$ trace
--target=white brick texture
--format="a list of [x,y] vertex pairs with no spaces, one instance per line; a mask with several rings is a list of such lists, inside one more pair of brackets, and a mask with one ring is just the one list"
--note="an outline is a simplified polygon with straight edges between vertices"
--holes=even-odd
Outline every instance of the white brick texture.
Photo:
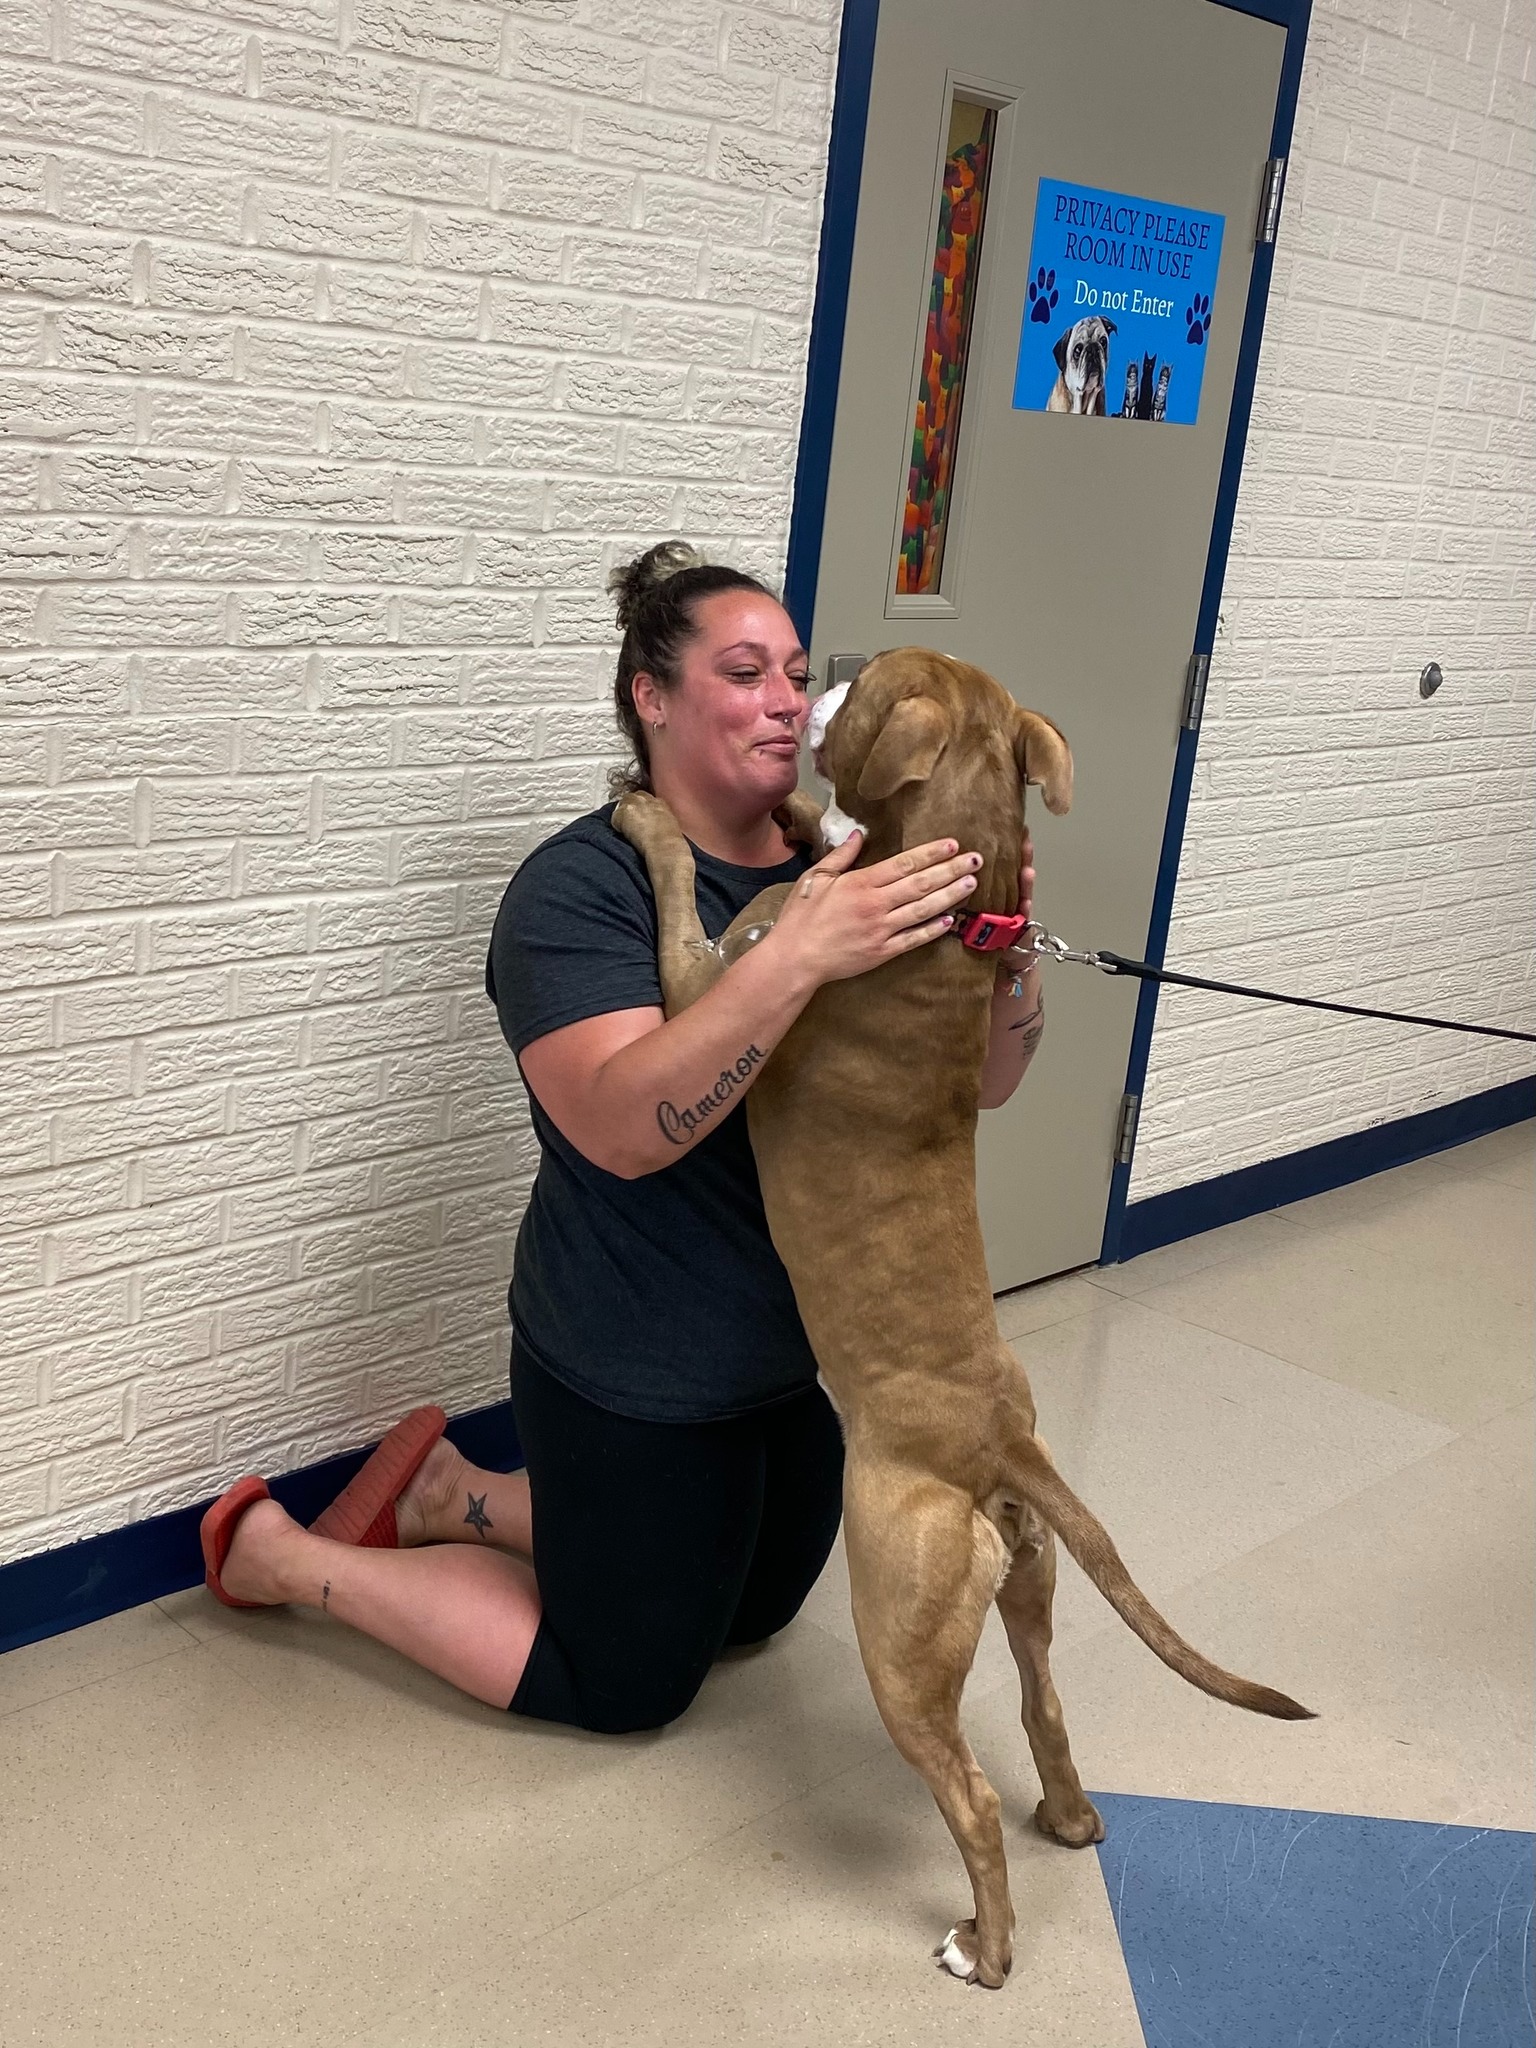
[[671,532],[775,577],[783,564],[837,39],[817,0],[196,0],[6,0],[0,11],[0,1186],[0,1564],[209,1495],[245,1470],[282,1471],[366,1441],[417,1399],[462,1411],[505,1394],[505,1278],[534,1159],[520,1088],[479,979],[494,906],[523,849],[601,797],[614,747],[607,567]]
[[[1536,93],[1530,9],[1502,0],[1316,0],[1263,353],[1167,953],[1169,966],[1311,996],[1536,1029],[1531,916],[1536,784],[1536,249],[1533,245]],[[1131,1189],[1133,1202],[1475,1093],[1531,1072],[1530,1048],[1165,989],[1159,1004]],[[1446,675],[1440,694],[1422,702],[1416,679],[1430,660]]]
[[[499,893],[525,847],[600,797],[610,756],[608,564],[671,531],[774,577],[783,568],[836,46],[836,0],[6,0],[0,11],[0,1400],[0,1564],[205,1497],[245,1470],[288,1470],[366,1440],[420,1398],[466,1410],[505,1390],[504,1278],[535,1158],[515,1072],[479,987],[480,961]],[[1528,1020],[1533,426],[1531,44],[1507,0],[1319,0],[1170,958],[1320,992]],[[1528,1066],[1515,1051],[1170,995],[1161,1008],[1132,1195],[1144,1196],[1489,1085]],[[1428,706],[1413,691],[1426,659],[1449,679]]]

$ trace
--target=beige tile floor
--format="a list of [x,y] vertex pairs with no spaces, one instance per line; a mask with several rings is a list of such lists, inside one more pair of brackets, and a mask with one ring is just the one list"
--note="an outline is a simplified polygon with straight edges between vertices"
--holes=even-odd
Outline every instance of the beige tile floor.
[[[797,1623],[766,1650],[724,1661],[685,1720],[657,1736],[609,1741],[521,1723],[477,1705],[349,1632],[299,1612],[233,1615],[197,1589],[0,1658],[0,2043],[215,2044],[663,2044],[1008,2044],[1133,2048],[1142,2040],[1095,1857],[1049,1846],[1027,1824],[1036,1794],[1004,1646],[989,1628],[967,1698],[967,1729],[1004,1802],[1020,1935],[1014,1979],[1000,1996],[965,1991],[927,1959],[966,1898],[958,1861],[931,1802],[885,1742],[856,1662],[839,1554]],[[1030,1371],[1054,1453],[1170,1618],[1219,1660],[1304,1697],[1322,1718],[1287,1727],[1218,1707],[1170,1677],[1065,1564],[1056,1669],[1084,1780],[1103,1789],[1532,1827],[1532,1180],[1536,1127],[1530,1125],[1103,1272],[1067,1276],[1002,1300],[1001,1322]]]

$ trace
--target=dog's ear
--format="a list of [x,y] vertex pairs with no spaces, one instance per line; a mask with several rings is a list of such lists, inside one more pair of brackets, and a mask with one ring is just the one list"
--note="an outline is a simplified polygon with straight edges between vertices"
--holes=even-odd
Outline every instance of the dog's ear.
[[1014,753],[1022,782],[1041,787],[1047,809],[1054,814],[1064,814],[1070,807],[1073,789],[1073,765],[1071,751],[1064,737],[1051,721],[1034,711],[1016,707]]
[[871,801],[887,798],[906,785],[928,780],[948,739],[947,721],[940,706],[927,696],[900,699],[891,709],[863,765],[857,785],[858,796]]
[[1053,353],[1059,372],[1065,372],[1067,346],[1071,330],[1064,331],[1054,344]]
[[1102,323],[1107,333],[1111,334],[1117,331],[1117,326],[1115,322],[1106,318]]

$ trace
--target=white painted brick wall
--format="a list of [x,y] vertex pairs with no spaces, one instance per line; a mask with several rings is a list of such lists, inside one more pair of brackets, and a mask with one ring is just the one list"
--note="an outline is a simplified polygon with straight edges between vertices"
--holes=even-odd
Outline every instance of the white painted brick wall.
[[207,1496],[244,1470],[290,1469],[366,1440],[420,1398],[463,1410],[505,1394],[505,1278],[534,1156],[517,1081],[479,982],[492,913],[522,849],[600,797],[613,747],[608,564],[675,530],[775,578],[783,568],[837,34],[832,0],[196,0],[0,0],[0,1261],[0,1563]]
[[[422,1397],[467,1409],[505,1389],[504,1279],[534,1156],[513,1069],[477,985],[489,921],[521,850],[600,795],[609,750],[607,564],[671,530],[776,577],[786,537],[835,49],[836,0],[195,0],[0,0],[0,1525],[0,1563],[204,1497],[243,1470],[292,1468],[362,1441]],[[1528,1019],[1532,554],[1531,50],[1504,0],[1320,0],[1170,956],[1331,991]],[[1524,1068],[1517,1053],[1174,996],[1162,1007],[1133,1189],[1138,1197],[1486,1086]],[[1430,656],[1450,679],[1431,707],[1412,688]]]
[[[1536,98],[1530,7],[1494,0],[1318,0],[1313,17],[1256,400],[1167,955],[1172,967],[1352,1002],[1536,1029],[1531,920],[1536,772],[1536,264],[1533,240]],[[1131,1189],[1134,1201],[1472,1094],[1531,1071],[1530,1048],[1165,990],[1160,1001]],[[1441,694],[1421,702],[1416,677],[1430,659],[1446,672]]]

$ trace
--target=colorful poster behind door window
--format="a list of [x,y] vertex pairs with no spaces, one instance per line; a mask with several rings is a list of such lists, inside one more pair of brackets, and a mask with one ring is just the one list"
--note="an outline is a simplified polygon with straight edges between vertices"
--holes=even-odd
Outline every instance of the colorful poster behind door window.
[[1224,217],[1135,196],[1040,179],[1012,402],[1015,409],[1181,424],[1196,423],[1218,274]]
[[896,575],[896,594],[926,594],[938,591],[949,512],[996,113],[994,109],[956,96],[952,103],[941,187],[935,251],[920,357],[908,481]]

